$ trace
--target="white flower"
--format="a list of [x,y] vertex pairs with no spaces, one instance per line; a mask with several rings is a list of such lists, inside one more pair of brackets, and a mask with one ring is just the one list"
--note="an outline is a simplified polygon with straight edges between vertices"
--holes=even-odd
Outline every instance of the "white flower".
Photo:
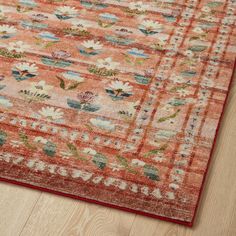
[[23,72],[31,74],[37,74],[38,66],[37,68],[36,64],[32,64],[24,62],[20,63],[19,63],[14,66],[15,69],[21,72]]
[[132,165],[137,166],[144,166],[146,163],[137,159],[133,159],[131,162]]
[[86,22],[81,20],[73,19],[72,21],[71,19],[72,28],[74,28],[82,30],[88,30],[86,29],[92,26],[90,24]]
[[10,143],[11,146],[16,148],[21,146],[23,143],[23,142],[16,140],[11,140]]
[[63,16],[73,17],[77,16],[78,12],[76,8],[75,7],[65,6],[60,6],[62,7],[58,7],[56,10],[55,14],[57,14]]
[[206,13],[210,13],[211,12],[211,8],[207,6],[204,6],[201,10]]
[[199,34],[203,34],[204,32],[204,30],[200,27],[195,27],[193,30],[194,33]]
[[98,50],[102,49],[103,45],[98,41],[96,42],[93,40],[86,40],[88,41],[84,41],[82,44],[85,48],[89,49]]
[[111,131],[115,130],[115,125],[110,122],[109,120],[105,120],[100,118],[91,118],[90,121],[91,124],[95,126],[104,130]]
[[188,95],[192,93],[190,91],[183,89],[181,89],[176,92],[182,97],[188,96]]
[[11,101],[6,98],[2,96],[0,96],[0,106],[7,107],[11,107],[14,105],[10,102]]
[[204,77],[201,82],[201,85],[205,87],[213,87],[215,83],[214,82],[214,81],[206,77]]
[[116,80],[116,81],[111,82],[111,84],[109,86],[111,89],[116,91],[129,93],[130,92],[132,91],[133,87],[128,84],[130,83],[126,82],[124,84],[124,82]]
[[154,31],[159,30],[163,27],[162,26],[159,22],[151,20],[144,20],[143,22],[142,20],[141,26],[143,26],[146,30],[150,31]]
[[36,136],[38,137],[35,137],[34,142],[39,143],[46,144],[47,143],[47,139],[44,138],[40,136]]
[[74,155],[70,152],[68,151],[61,151],[60,154],[61,155],[63,159],[67,159],[72,156]]
[[91,148],[84,148],[83,153],[85,153],[91,155],[92,155],[92,156],[97,154],[96,150],[95,150]]
[[16,28],[14,26],[4,25],[0,25],[0,35],[3,34],[3,35],[8,34],[15,34],[16,32]]
[[39,114],[43,116],[45,118],[52,120],[57,120],[62,118],[64,114],[59,107],[57,110],[56,108],[47,106],[48,107],[43,107],[39,112]]
[[141,12],[144,11],[146,11],[147,7],[147,5],[145,5],[142,1],[138,1],[136,2],[130,2],[129,5],[129,9],[133,10],[137,10]]
[[123,166],[116,163],[112,163],[109,165],[113,172],[114,171],[121,171],[119,170],[123,169],[125,168]]
[[185,81],[183,77],[178,75],[174,75],[169,79],[175,83],[184,83]]
[[96,65],[99,68],[106,68],[108,70],[115,70],[119,64],[118,62],[114,62],[113,63],[112,58],[108,57],[109,58],[102,59],[98,59]]
[[195,55],[194,54],[191,50],[186,50],[184,53],[184,55],[190,58],[191,58]]
[[7,48],[8,48],[9,51],[15,51],[17,53],[23,53],[29,49],[30,49],[30,46],[21,41],[16,41],[18,42],[10,42]]
[[36,92],[40,91],[39,90],[43,92],[47,92],[53,88],[53,86],[47,85],[45,81],[43,80],[42,80],[38,82],[32,82],[31,85],[31,89],[34,93],[34,91]]

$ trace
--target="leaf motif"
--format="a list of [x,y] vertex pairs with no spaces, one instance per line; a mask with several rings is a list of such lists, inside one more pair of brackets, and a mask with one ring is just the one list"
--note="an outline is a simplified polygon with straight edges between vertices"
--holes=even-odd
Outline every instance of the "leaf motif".
[[75,145],[71,143],[67,143],[67,146],[69,150],[72,154],[74,156],[78,159],[80,160],[87,161],[88,161],[88,160],[80,155]]
[[169,145],[165,144],[163,145],[159,148],[151,150],[143,155],[145,156],[143,157],[149,157],[149,156],[157,154],[162,152],[165,151],[168,146]]
[[158,123],[164,122],[170,119],[174,119],[178,114],[180,111],[180,109],[178,110],[173,114],[169,116],[163,117],[158,120]]
[[192,46],[187,49],[190,50],[194,52],[201,52],[207,49],[207,46],[201,45],[195,45],[197,46]]
[[63,79],[61,77],[57,76],[56,77],[60,82],[60,87],[63,89],[65,89],[65,83]]
[[20,131],[19,136],[20,140],[23,142],[26,147],[32,150],[37,150],[36,146],[33,145],[29,143],[29,141],[28,137],[25,133],[21,132]]
[[130,166],[128,164],[128,161],[123,157],[118,155],[116,156],[118,160],[122,166],[126,167]]
[[71,85],[66,89],[68,90],[72,90],[77,88],[80,83],[78,82],[76,83],[75,83]]

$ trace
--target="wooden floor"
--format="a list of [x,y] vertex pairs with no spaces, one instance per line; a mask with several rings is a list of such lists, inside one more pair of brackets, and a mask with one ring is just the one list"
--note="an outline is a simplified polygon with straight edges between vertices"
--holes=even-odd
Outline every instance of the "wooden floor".
[[226,111],[224,116],[210,168],[209,170],[204,192],[201,199],[201,203],[199,208],[195,225],[192,229],[166,222],[100,206],[86,203],[58,196],[8,184],[0,183],[0,236],[58,236],[60,235],[69,236],[164,236],[236,236],[236,82],[235,79],[231,90]]

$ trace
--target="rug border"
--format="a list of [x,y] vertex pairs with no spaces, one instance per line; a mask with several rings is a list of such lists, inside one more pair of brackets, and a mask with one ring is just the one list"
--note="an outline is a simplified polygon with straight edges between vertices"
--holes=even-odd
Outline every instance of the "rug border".
[[191,223],[191,227],[192,227],[196,219],[196,218],[199,208],[200,203],[204,188],[207,177],[208,172],[212,161],[215,148],[217,142],[217,138],[220,130],[224,115],[227,105],[228,99],[232,85],[235,73],[236,73],[236,56],[234,59],[234,63],[232,73],[228,87],[226,97],[224,102],[223,105],[222,111],[218,122],[215,134],[212,147],[211,149],[210,156],[208,161],[206,170],[204,174],[202,183],[198,197],[196,206],[194,212],[193,218]]
[[226,98],[225,99],[220,117],[217,126],[213,143],[211,150],[209,159],[208,161],[206,170],[204,174],[202,183],[198,197],[196,206],[194,210],[194,214],[191,222],[188,222],[175,219],[172,219],[168,217],[160,216],[145,212],[125,207],[118,206],[113,204],[107,203],[97,200],[95,200],[78,196],[71,194],[58,191],[50,189],[44,187],[36,186],[35,185],[22,182],[1,177],[0,176],[0,181],[17,185],[37,190],[45,192],[52,193],[57,195],[79,200],[90,203],[94,203],[100,205],[124,211],[157,219],[162,220],[168,222],[175,223],[189,227],[193,227],[199,208],[200,202],[203,192],[206,180],[206,179],[212,159],[220,128],[225,111],[226,106],[228,99],[234,76],[234,75],[236,71],[236,57],[234,60],[234,64],[232,73],[229,84],[227,90]]

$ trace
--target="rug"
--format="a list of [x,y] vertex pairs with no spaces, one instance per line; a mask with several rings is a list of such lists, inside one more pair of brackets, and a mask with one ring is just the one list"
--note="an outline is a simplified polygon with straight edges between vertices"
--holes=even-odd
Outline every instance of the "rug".
[[193,224],[220,119],[222,115],[233,72],[236,52],[236,31],[235,22],[236,2],[231,0],[164,0],[142,1],[106,0],[100,1],[80,0],[0,0],[0,176],[1,180],[71,197],[190,226]]

